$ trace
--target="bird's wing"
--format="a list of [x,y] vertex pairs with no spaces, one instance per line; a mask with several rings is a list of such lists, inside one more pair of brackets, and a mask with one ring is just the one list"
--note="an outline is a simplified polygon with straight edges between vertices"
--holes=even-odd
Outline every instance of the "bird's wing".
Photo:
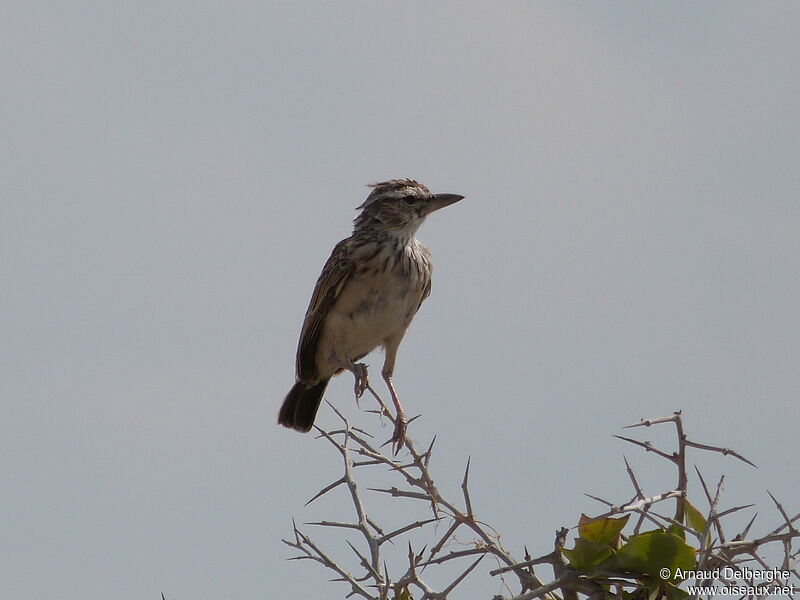
[[417,307],[417,312],[422,304],[429,296],[431,292],[431,283],[432,279],[429,275],[421,296],[419,303]]
[[350,238],[341,241],[335,246],[318,279],[306,313],[298,346],[296,361],[296,376],[301,381],[313,381],[317,376],[316,354],[320,335],[326,317],[351,275],[354,264],[351,257],[351,251],[348,243]]
[[428,249],[423,245],[421,245],[421,255],[426,267],[422,271],[422,275],[424,279],[424,284],[422,293],[417,308],[417,312],[422,304],[429,296],[431,292],[432,276],[432,272],[433,268],[431,255]]

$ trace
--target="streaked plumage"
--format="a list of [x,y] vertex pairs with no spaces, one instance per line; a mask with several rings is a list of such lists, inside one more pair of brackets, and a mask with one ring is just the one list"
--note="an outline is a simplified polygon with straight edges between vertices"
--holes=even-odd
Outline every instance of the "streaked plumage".
[[282,425],[302,431],[310,430],[327,384],[331,377],[345,370],[352,371],[356,379],[356,395],[360,396],[367,387],[366,366],[355,363],[379,345],[385,348],[385,358],[382,374],[389,389],[398,414],[394,440],[397,449],[404,440],[406,420],[392,383],[392,376],[398,347],[420,305],[430,295],[432,264],[429,250],[414,237],[427,214],[461,200],[462,196],[451,194],[433,194],[423,185],[413,180],[399,179],[375,184],[354,222],[353,234],[336,245],[317,282],[305,317],[298,346],[296,364],[296,383],[284,401],[277,421]]

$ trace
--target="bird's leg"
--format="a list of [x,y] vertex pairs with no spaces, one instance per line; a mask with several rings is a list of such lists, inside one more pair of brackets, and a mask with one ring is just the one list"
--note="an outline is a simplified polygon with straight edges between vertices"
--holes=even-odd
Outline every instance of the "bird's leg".
[[382,371],[382,376],[390,392],[391,397],[396,410],[395,427],[394,433],[391,439],[394,454],[396,455],[405,442],[408,422],[400,401],[393,384],[392,378],[398,347],[405,331],[399,335],[389,339],[384,343],[385,351],[385,359]]
[[390,441],[392,442],[393,452],[396,455],[405,442],[408,422],[404,411],[394,387],[391,374],[384,371],[383,376],[389,391],[396,410],[395,428],[393,436]]
[[348,368],[353,374],[355,379],[354,388],[354,392],[357,403],[368,387],[369,386],[367,365],[364,363],[350,363]]

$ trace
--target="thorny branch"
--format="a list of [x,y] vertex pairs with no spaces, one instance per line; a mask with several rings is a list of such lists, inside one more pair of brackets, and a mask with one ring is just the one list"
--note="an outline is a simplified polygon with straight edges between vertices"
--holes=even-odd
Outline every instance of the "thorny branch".
[[[511,594],[510,600],[550,599],[563,600],[618,598],[622,590],[634,591],[638,585],[635,577],[579,572],[566,563],[562,552],[569,530],[564,527],[557,532],[551,552],[533,559],[525,548],[524,560],[515,559],[501,544],[496,530],[476,516],[469,489],[469,459],[461,482],[461,501],[452,500],[440,493],[429,468],[435,437],[423,452],[408,438],[404,444],[407,454],[400,459],[373,443],[371,434],[352,426],[340,412],[333,408],[343,425],[340,429],[319,432],[341,455],[344,473],[339,479],[321,489],[308,503],[344,485],[356,510],[353,521],[319,521],[307,524],[359,533],[363,546],[346,541],[357,560],[358,573],[345,568],[345,559],[330,555],[294,524],[294,540],[282,540],[298,552],[292,559],[316,561],[337,575],[334,579],[350,586],[348,595],[373,600],[407,597],[417,600],[445,600],[489,554],[498,566],[488,574],[501,577],[502,587]],[[762,537],[748,537],[754,519],[728,542],[722,526],[722,518],[752,505],[719,510],[724,477],[710,490],[700,472],[696,471],[709,507],[701,526],[689,519],[687,449],[717,452],[756,466],[733,450],[692,441],[685,435],[680,411],[666,417],[642,420],[626,427],[647,427],[673,422],[677,437],[677,450],[672,452],[656,448],[650,442],[615,436],[671,462],[677,470],[677,487],[666,492],[646,495],[626,458],[625,468],[635,493],[632,499],[620,505],[589,495],[607,507],[605,512],[583,524],[616,515],[635,514],[638,518],[632,534],[637,535],[645,521],[663,530],[679,527],[689,539],[697,540],[697,570],[753,563],[755,568],[769,569],[761,553],[766,545],[783,548],[779,569],[792,574],[793,582],[777,579],[762,584],[800,584],[797,566],[800,553],[792,548],[800,534],[796,527],[800,514],[790,517],[781,504],[770,494],[783,523]],[[391,497],[421,500],[427,505],[431,516],[385,530],[369,516],[364,500],[364,490]],[[405,567],[390,569],[382,552],[386,543],[396,543],[418,529],[430,532],[430,543],[418,550],[405,538],[408,549]],[[363,489],[356,478],[360,469],[384,467],[401,478],[399,485]],[[446,565],[461,565],[445,586],[435,587],[424,574],[426,569]],[[468,549],[453,549],[457,532],[469,534],[473,542]],[[657,513],[654,507],[675,498],[675,509],[672,517]],[[552,580],[545,582],[533,571],[538,565],[551,565]],[[372,412],[394,419],[379,396],[368,386],[380,409]],[[507,574],[515,575],[518,591],[513,593]]]

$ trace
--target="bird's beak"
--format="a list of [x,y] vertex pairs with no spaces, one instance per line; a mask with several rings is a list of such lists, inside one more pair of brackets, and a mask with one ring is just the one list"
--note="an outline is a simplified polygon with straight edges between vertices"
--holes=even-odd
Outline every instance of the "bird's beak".
[[435,194],[428,202],[425,207],[425,216],[435,211],[453,204],[463,199],[465,197],[457,194],[441,193],[439,194]]

